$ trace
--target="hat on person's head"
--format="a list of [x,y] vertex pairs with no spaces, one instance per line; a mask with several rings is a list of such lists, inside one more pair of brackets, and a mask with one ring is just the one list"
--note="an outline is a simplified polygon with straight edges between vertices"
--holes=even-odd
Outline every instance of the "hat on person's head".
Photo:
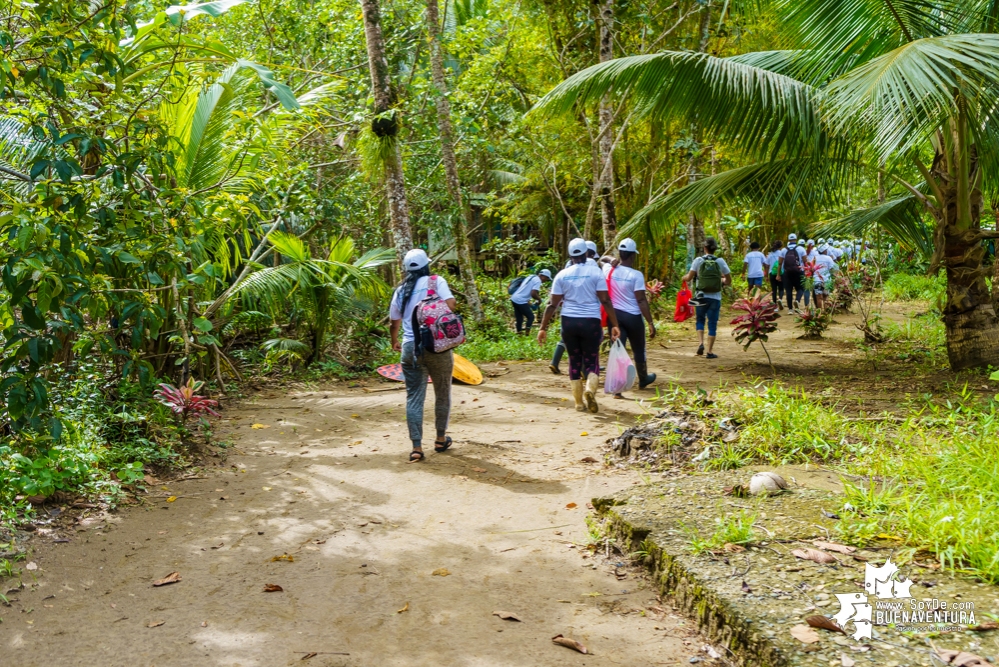
[[588,249],[587,242],[580,238],[576,238],[571,240],[568,246],[568,252],[571,257],[575,257],[585,255]]
[[626,238],[619,243],[618,250],[630,252],[638,254],[637,245],[635,241],[630,238]]
[[806,243],[806,245],[810,246],[814,246],[815,245],[815,241],[812,239],[808,239]]
[[424,250],[418,248],[409,251],[405,256],[403,262],[404,268],[408,271],[416,270],[424,267],[428,265],[430,261],[428,255]]
[[824,245],[826,243],[826,239],[822,238],[820,238],[817,240],[817,244],[820,246]]
[[547,269],[544,269],[537,273],[540,277],[541,276],[548,278],[550,281],[552,278],[551,272]]
[[790,233],[788,236],[788,241],[796,241],[797,239],[797,237],[795,233]]
[[592,241],[585,241],[585,245],[587,250],[596,253],[598,252],[598,249],[596,243]]
[[828,245],[827,245],[823,243],[823,244],[818,247],[818,252],[821,253],[827,253],[829,249]]

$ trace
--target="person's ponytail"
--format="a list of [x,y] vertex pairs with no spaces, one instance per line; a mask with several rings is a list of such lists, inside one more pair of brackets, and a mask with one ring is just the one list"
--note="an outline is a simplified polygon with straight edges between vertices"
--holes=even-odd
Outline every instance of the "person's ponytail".
[[421,277],[430,276],[430,270],[429,265],[408,272],[402,284],[401,284],[399,292],[401,300],[399,304],[400,311],[404,311],[416,287],[417,282]]

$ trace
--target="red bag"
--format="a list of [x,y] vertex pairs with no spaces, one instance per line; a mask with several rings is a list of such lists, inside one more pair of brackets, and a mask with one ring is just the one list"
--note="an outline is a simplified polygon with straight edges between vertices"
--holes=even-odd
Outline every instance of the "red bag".
[[[609,273],[606,279],[608,288],[608,297],[612,299],[612,278],[614,271],[617,267],[613,267]],[[601,304],[601,327],[603,328],[607,327],[608,323],[608,318],[607,313],[605,308]]]
[[689,304],[692,294],[687,285],[686,281],[683,281],[681,290],[677,294],[674,318],[674,322],[682,322],[695,315],[694,308]]

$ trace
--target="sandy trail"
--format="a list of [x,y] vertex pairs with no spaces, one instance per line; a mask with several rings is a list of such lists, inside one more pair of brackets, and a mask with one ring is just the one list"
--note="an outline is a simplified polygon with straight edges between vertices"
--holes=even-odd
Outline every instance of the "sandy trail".
[[[588,500],[639,482],[638,474],[581,461],[586,455],[602,460],[600,445],[643,409],[634,402],[606,400],[601,415],[576,414],[567,398],[567,379],[550,376],[544,364],[487,365],[496,376],[480,387],[454,386],[453,450],[408,466],[402,391],[367,392],[361,387],[295,393],[267,392],[227,410],[219,436],[235,441],[224,467],[204,473],[203,478],[155,486],[143,504],[76,527],[67,544],[39,537],[31,557],[39,569],[24,573],[28,587],[11,595],[13,607],[0,607],[0,662],[6,667],[67,665],[176,666],[260,666],[297,664],[312,651],[308,665],[652,665],[684,663],[706,642],[684,620],[647,611],[657,604],[646,582],[629,567],[623,581],[614,576],[616,559],[583,558],[587,541]],[[550,642],[557,633],[582,641],[594,653],[586,657]],[[179,571],[182,582],[153,589],[152,581]],[[498,609],[515,613],[523,622],[504,621],[491,614]],[[263,593],[265,584],[279,584],[284,592]],[[288,553],[295,561],[271,559]]]

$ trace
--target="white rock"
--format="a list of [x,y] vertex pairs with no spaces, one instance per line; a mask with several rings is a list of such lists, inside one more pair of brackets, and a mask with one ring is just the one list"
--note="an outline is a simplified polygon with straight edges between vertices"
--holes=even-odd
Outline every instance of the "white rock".
[[754,474],[750,481],[749,490],[752,495],[773,495],[778,493],[782,490],[788,488],[786,481],[779,475],[775,473],[767,471]]

